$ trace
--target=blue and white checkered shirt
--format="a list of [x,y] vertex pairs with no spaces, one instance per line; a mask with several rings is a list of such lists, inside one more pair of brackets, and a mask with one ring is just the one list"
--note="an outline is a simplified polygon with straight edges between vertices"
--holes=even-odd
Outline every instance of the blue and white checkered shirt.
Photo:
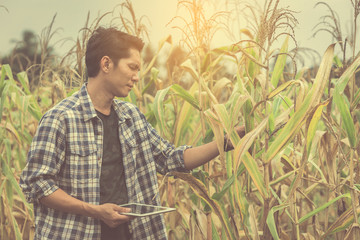
[[[29,152],[26,166],[21,175],[20,184],[28,201],[33,203],[35,215],[35,239],[100,239],[101,231],[100,220],[80,215],[63,212],[45,206],[39,203],[40,198],[51,194],[59,188],[76,198],[92,204],[99,204],[100,198],[100,178],[103,149],[103,131],[101,121],[97,116],[96,112],[84,85],[76,94],[63,100],[44,115],[40,122]],[[129,202],[134,202],[160,205],[156,172],[164,174],[170,171],[186,171],[183,159],[183,153],[188,146],[183,146],[176,148],[160,137],[135,105],[114,99],[113,106],[119,118],[119,133]],[[154,216],[134,218],[129,225],[133,239],[167,239],[163,215],[154,215]]]

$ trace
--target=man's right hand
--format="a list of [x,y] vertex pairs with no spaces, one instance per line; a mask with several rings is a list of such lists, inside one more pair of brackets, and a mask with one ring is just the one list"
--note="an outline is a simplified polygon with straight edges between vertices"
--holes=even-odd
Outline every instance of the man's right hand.
[[106,204],[99,205],[98,208],[98,213],[99,217],[98,218],[108,225],[110,227],[114,228],[118,226],[123,223],[127,222],[133,219],[134,219],[134,217],[120,214],[123,212],[128,212],[132,211],[128,208],[121,207],[115,204],[109,203],[104,203]]
[[57,189],[56,191],[51,194],[40,199],[40,203],[48,207],[53,208],[58,210],[75,214],[79,214],[90,217],[96,218],[101,220],[111,227],[115,227],[125,222],[131,221],[134,217],[131,216],[121,215],[121,212],[130,212],[130,209],[121,207],[115,204],[109,203],[98,205],[91,204],[84,202],[69,195],[61,189]]

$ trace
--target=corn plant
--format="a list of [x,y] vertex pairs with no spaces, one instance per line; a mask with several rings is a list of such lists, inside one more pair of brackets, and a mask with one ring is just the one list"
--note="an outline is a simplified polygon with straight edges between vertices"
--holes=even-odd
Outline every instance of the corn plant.
[[41,116],[41,111],[36,99],[30,92],[27,75],[23,72],[17,74],[15,79],[8,64],[1,66],[0,91],[0,123],[1,127],[0,148],[1,172],[0,185],[1,205],[0,203],[1,225],[1,239],[30,239],[33,234],[33,211],[31,206],[27,203],[23,194],[18,184],[19,175],[26,162],[26,155],[33,135],[34,135],[37,123]]
[[[329,46],[315,69],[315,74],[304,69],[297,70],[295,51],[289,49],[289,41],[297,42],[292,30],[297,22],[292,10],[279,8],[279,0],[267,0],[259,13],[256,8],[238,1],[227,1],[235,6],[228,11],[217,12],[210,16],[206,15],[204,5],[210,3],[199,0],[180,0],[177,7],[187,10],[189,17],[175,16],[170,23],[182,32],[184,37],[179,47],[169,36],[164,36],[150,61],[142,64],[141,81],[125,100],[135,103],[163,136],[177,146],[186,144],[195,146],[215,139],[221,155],[205,166],[194,170],[189,174],[173,172],[167,176],[159,176],[161,203],[179,209],[165,215],[169,239],[359,239],[359,205],[358,201],[359,181],[360,86],[359,75],[360,56],[356,52],[356,19],[359,12],[358,1],[353,1],[355,23],[351,43],[353,54],[348,60],[343,53],[342,59],[335,54],[335,49],[340,43]],[[28,149],[38,121],[43,113],[61,99],[75,91],[85,79],[84,56],[85,44],[91,31],[101,24],[105,17],[119,13],[111,23],[136,36],[147,36],[143,17],[138,18],[130,1],[126,1],[111,12],[101,15],[90,24],[90,14],[72,49],[56,66],[49,62],[42,64],[41,86],[30,87],[25,72],[13,74],[9,65],[1,65],[0,90],[0,161],[1,167],[0,190],[0,239],[32,239],[34,223],[32,207],[26,202],[18,184],[19,174],[24,166]],[[236,15],[247,12],[251,28],[239,30],[247,38],[234,39],[234,44],[216,48],[210,46],[214,35],[229,30],[224,23],[230,14]],[[155,67],[155,61],[163,54],[168,54],[168,61],[164,68]],[[229,136],[235,150],[224,153],[224,134]],[[242,139],[235,133],[234,126],[245,125],[246,134]],[[43,35],[43,46],[47,45],[52,36],[51,25]],[[177,64],[171,58],[172,54],[182,52]],[[275,49],[274,41],[282,41],[281,49]],[[169,54],[163,49],[165,45],[170,46]],[[157,89],[155,96],[150,89]]]
[[[192,35],[186,35],[187,44],[200,43],[189,49],[195,53],[194,59],[185,61],[182,66],[193,77],[194,82],[189,91],[192,96],[185,97],[173,89],[179,87],[175,85],[158,92],[155,98],[156,116],[165,137],[176,139],[172,134],[182,132],[178,125],[180,118],[187,120],[186,124],[195,126],[192,139],[205,140],[198,137],[200,127],[194,122],[199,120],[204,128],[210,127],[217,140],[220,152],[223,147],[223,133],[227,133],[236,147],[233,153],[220,156],[220,165],[226,168],[226,181],[216,179],[209,168],[191,175],[173,174],[178,178],[184,179],[203,202],[196,201],[195,214],[184,210],[182,216],[191,232],[196,231],[191,221],[197,222],[197,231],[201,237],[231,239],[247,238],[252,239],[298,239],[306,237],[324,238],[331,234],[347,229],[346,236],[350,239],[357,234],[357,205],[356,174],[353,169],[357,169],[359,125],[354,120],[355,112],[351,113],[351,106],[357,106],[358,102],[352,103],[342,94],[351,77],[355,78],[359,63],[357,57],[338,79],[330,79],[334,55],[334,45],[329,46],[323,57],[314,80],[304,78],[303,74],[292,74],[292,79],[284,82],[283,73],[288,56],[288,37],[294,39],[292,28],[296,21],[291,11],[277,9],[278,1],[267,1],[265,11],[259,20],[257,37],[234,45],[205,52],[201,41],[206,37],[194,35],[200,31],[196,22],[186,23],[184,29],[192,27]],[[236,82],[224,79],[214,80],[210,78],[216,62],[224,61],[223,55],[232,56],[238,67]],[[213,82],[224,84],[225,81],[230,82],[233,92],[225,103],[219,103],[212,86]],[[187,102],[187,107],[192,106],[191,118],[181,117],[182,109],[186,104],[168,106],[164,104],[165,94],[172,93],[169,103],[181,101],[179,97]],[[271,69],[269,62],[274,53],[271,49],[273,41],[283,35],[288,35],[276,58],[275,66]],[[180,1],[193,11],[192,18],[201,23],[203,14],[195,12],[202,8],[197,5],[202,1]],[[247,134],[240,140],[233,129],[239,122],[246,126]],[[176,202],[182,210],[191,207],[191,203],[183,201]],[[340,223],[334,219],[329,220],[327,216],[345,214]],[[200,64],[205,63],[211,53],[215,60],[205,67]],[[319,190],[327,192],[326,198],[319,198],[315,192]],[[326,148],[327,144],[334,144],[333,138],[337,138],[337,145],[335,149]],[[222,227],[220,231],[215,230],[215,219],[219,219]],[[208,215],[207,219],[199,217],[199,207]],[[290,33],[280,32],[277,26],[287,27]],[[338,205],[338,212],[331,211],[327,208],[332,205]],[[324,153],[331,159],[331,163],[322,161]],[[170,118],[161,107],[171,109]],[[323,115],[323,109],[330,109],[331,115]],[[326,177],[327,167],[332,169],[331,175]],[[335,236],[340,239],[344,236],[343,232]],[[171,182],[167,188],[174,192]],[[341,170],[334,168],[339,162]],[[215,216],[208,214],[210,208]],[[190,240],[197,235],[190,234]],[[347,157],[346,165],[341,165]],[[337,185],[332,181],[336,177]],[[355,91],[359,91],[355,83]]]

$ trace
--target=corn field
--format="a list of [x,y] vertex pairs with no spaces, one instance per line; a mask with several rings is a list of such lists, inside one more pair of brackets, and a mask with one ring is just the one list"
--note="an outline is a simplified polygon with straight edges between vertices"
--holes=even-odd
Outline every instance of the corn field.
[[[298,67],[300,51],[289,49],[290,42],[297,44],[294,29],[297,23],[295,11],[278,7],[279,0],[270,0],[260,9],[235,1],[234,11],[247,11],[251,18],[249,27],[240,29],[241,37],[235,37],[234,44],[212,49],[210,43],[215,33],[228,30],[222,19],[240,12],[217,12],[209,17],[204,13],[203,0],[180,0],[177,7],[188,12],[190,18],[176,16],[168,23],[181,32],[183,38],[180,43],[175,43],[170,36],[165,36],[149,59],[143,62],[139,82],[125,100],[136,104],[162,136],[178,146],[184,144],[196,146],[216,139],[220,156],[189,174],[175,172],[159,177],[161,203],[165,206],[176,207],[178,211],[165,214],[169,239],[352,239],[360,239],[359,213],[360,167],[360,54],[357,50],[357,18],[360,12],[360,0],[351,0],[354,10],[352,33],[345,39],[338,30],[336,14],[327,3],[319,2],[319,6],[330,8],[326,26],[319,26],[317,31],[326,30],[336,39],[312,68]],[[0,87],[0,239],[32,239],[34,231],[34,214],[31,205],[27,203],[18,183],[20,174],[26,163],[26,155],[39,120],[44,113],[62,99],[76,91],[86,79],[84,57],[86,41],[92,30],[96,29],[110,13],[106,13],[92,21],[88,17],[72,49],[61,59],[48,57],[46,50],[54,34],[53,22],[42,32],[40,38],[41,64],[24,66],[23,72],[13,72],[11,64],[1,64]],[[138,17],[131,3],[127,0],[112,12],[112,16],[117,14],[118,28],[142,38],[147,37],[146,28],[143,17]],[[235,150],[224,153],[224,134],[229,136]],[[233,129],[241,124],[245,126],[246,134],[241,140]],[[275,41],[281,41],[281,49],[274,48]],[[160,58],[167,60],[159,63]]]

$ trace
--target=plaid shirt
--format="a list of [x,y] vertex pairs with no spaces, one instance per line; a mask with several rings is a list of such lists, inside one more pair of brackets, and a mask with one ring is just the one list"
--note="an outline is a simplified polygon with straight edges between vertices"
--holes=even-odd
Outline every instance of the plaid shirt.
[[[103,149],[103,132],[101,120],[97,116],[96,112],[84,85],[76,94],[65,99],[45,114],[41,120],[34,138],[28,155],[27,164],[21,175],[20,184],[28,201],[33,203],[34,207],[36,228],[35,239],[100,239],[101,231],[100,220],[80,215],[63,212],[45,206],[39,203],[40,198],[51,194],[59,188],[76,198],[89,203],[98,205],[100,200],[100,178]],[[121,145],[129,202],[134,202],[160,205],[156,172],[164,174],[170,171],[185,171],[183,153],[188,146],[184,146],[176,148],[160,137],[147,121],[143,114],[132,104],[114,99],[113,105],[119,119],[119,137]],[[136,218],[129,224],[133,239],[166,239],[164,220],[162,214],[153,216]]]

